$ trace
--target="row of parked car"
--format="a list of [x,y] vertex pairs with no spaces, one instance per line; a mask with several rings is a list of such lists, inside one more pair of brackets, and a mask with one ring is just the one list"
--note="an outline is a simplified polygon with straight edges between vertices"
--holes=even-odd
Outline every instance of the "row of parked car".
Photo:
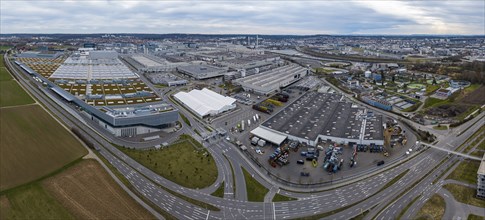
[[359,152],[366,152],[368,151],[372,153],[380,153],[384,151],[384,150],[383,146],[373,145],[367,146],[369,145],[357,145],[357,149],[355,149]]

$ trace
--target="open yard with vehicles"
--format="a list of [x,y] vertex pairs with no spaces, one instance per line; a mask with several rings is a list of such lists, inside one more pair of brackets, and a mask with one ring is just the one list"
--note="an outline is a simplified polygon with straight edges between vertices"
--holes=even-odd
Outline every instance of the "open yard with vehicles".
[[29,106],[21,106],[9,108],[0,108],[0,171],[1,175],[0,182],[0,191],[14,187],[40,178],[51,173],[72,162],[86,154],[86,150],[77,139],[56,121],[38,105],[31,105]]
[[121,188],[106,172],[96,160],[83,160],[65,169],[61,172],[49,177],[2,193],[0,197],[0,219],[154,219],[154,217],[136,202],[125,192]]
[[187,135],[181,135],[178,141],[171,145],[163,149],[137,150],[119,147],[123,152],[143,165],[171,181],[183,186],[191,188],[204,188],[209,186],[216,181],[218,174],[217,168],[213,158],[210,154],[201,144],[191,137]]

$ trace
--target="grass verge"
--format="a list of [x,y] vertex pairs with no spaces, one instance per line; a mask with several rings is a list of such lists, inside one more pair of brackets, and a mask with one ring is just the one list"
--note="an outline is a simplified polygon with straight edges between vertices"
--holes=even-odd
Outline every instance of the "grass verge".
[[246,184],[248,201],[259,202],[263,202],[264,200],[265,195],[270,191],[266,188],[249,174],[245,169],[241,167],[242,170],[244,174]]
[[467,218],[467,220],[485,220],[485,217],[484,216],[480,216],[472,214],[469,214]]
[[224,188],[225,184],[223,181],[216,190],[217,191],[215,191],[210,195],[222,198],[224,197]]
[[416,216],[416,219],[441,219],[445,212],[445,208],[446,206],[445,201],[442,197],[437,194],[434,194],[423,206],[420,210]]
[[476,193],[476,189],[456,184],[447,184],[442,187],[446,189],[454,196],[454,198],[459,202],[479,207],[485,208],[485,200],[479,199],[475,197]]
[[216,181],[218,173],[216,165],[214,160],[210,154],[201,144],[191,137],[187,135],[181,135],[178,141],[166,148],[157,150],[153,149],[147,150],[138,150],[119,147],[117,148],[144,166],[167,179],[182,186],[190,188],[204,188],[210,186]]
[[283,195],[276,193],[278,194],[275,194],[274,198],[273,196],[272,202],[278,202],[293,201],[298,199],[294,198]]
[[442,125],[436,125],[438,126],[433,126],[433,129],[438,130],[447,130],[448,128],[448,126]]
[[179,113],[181,118],[182,118],[182,119],[187,125],[191,127],[191,124],[187,117],[183,114],[181,113]]
[[455,170],[448,175],[446,179],[453,179],[459,181],[460,181],[471,184],[477,184],[477,171],[480,165],[480,161],[470,160],[465,160],[459,164]]

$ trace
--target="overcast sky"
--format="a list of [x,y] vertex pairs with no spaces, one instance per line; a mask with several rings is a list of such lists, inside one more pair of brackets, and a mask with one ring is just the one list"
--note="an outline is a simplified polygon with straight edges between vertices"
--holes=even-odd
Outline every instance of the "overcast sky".
[[481,0],[400,1],[368,0],[343,1],[337,0],[315,1],[221,1],[217,0],[195,1],[184,0],[172,1],[139,1],[101,0],[93,1],[55,0],[51,1],[37,0],[28,1],[10,0],[0,0],[0,33],[190,33],[213,34],[480,34],[485,35],[485,1]]

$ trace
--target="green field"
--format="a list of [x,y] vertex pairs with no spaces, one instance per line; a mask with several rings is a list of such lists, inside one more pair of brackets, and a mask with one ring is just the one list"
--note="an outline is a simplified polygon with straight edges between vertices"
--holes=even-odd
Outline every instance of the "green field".
[[0,171],[1,176],[0,181],[0,191],[7,189],[35,180],[55,171],[69,163],[81,157],[87,153],[86,149],[82,146],[80,142],[38,105],[0,108]]
[[4,67],[0,67],[0,81],[8,81],[12,79],[12,76],[8,73],[6,68]]
[[410,84],[407,86],[409,89],[421,89],[425,88],[425,85],[421,84],[414,83]]
[[4,60],[4,55],[0,54],[0,67],[5,67]]
[[0,197],[0,219],[74,219],[65,208],[42,188],[39,183],[33,183],[9,191]]
[[485,208],[485,200],[479,199],[475,197],[476,195],[476,189],[456,184],[447,184],[442,187],[446,189],[454,196],[454,197],[457,201],[463,203]]
[[460,162],[460,163],[455,170],[448,175],[447,179],[452,179],[460,181],[471,184],[477,184],[477,171],[480,165],[480,161],[470,160],[466,160],[462,162]]
[[17,82],[13,80],[8,80],[10,81],[0,81],[0,107],[14,106],[19,105],[31,104],[35,101],[21,88]]
[[245,169],[241,167],[243,171],[245,179],[246,184],[247,194],[248,201],[259,202],[263,202],[264,200],[265,195],[267,194],[269,190],[260,183],[249,174]]
[[440,88],[440,85],[430,85],[432,84],[426,86],[426,95],[430,95]]
[[423,108],[426,108],[438,105],[439,104],[444,104],[450,101],[448,100],[450,99],[447,99],[443,100],[431,97],[428,97],[425,101]]
[[191,188],[204,188],[209,186],[216,181],[218,174],[217,168],[213,158],[207,150],[201,146],[201,144],[188,135],[181,135],[180,140],[164,149],[156,150],[137,150],[124,148],[120,147],[120,150],[140,163],[163,177],[180,185]]
[[[8,73],[7,69],[3,67],[0,67],[0,107],[12,106],[19,105],[29,104],[34,103],[34,100],[21,88],[17,82],[13,80],[12,76]],[[3,55],[1,58],[3,62]]]
[[442,197],[437,194],[434,194],[422,207],[420,211],[418,213],[416,217],[416,219],[432,219],[430,220],[437,219],[441,219],[445,212],[445,208],[446,206],[445,201]]

